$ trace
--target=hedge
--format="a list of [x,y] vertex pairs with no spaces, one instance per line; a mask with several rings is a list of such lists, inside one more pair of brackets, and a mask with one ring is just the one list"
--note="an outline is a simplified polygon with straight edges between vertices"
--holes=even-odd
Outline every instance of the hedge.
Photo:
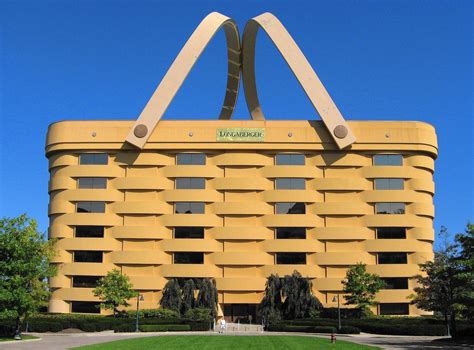
[[316,333],[336,333],[336,329],[335,327],[325,326],[327,327],[321,326],[300,326],[296,325],[276,324],[272,324],[274,325],[270,325],[267,329],[268,331],[287,332],[293,332]]
[[178,325],[144,325],[139,327],[140,331],[145,332],[157,332],[178,331],[191,331],[191,326],[189,325],[182,324]]

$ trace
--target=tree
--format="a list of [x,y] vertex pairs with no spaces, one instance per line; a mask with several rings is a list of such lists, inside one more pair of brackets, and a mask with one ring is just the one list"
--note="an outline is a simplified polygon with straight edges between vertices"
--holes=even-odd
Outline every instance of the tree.
[[281,299],[281,284],[280,277],[276,274],[271,274],[267,279],[265,287],[264,296],[259,306],[259,308],[266,325],[273,323],[281,319],[282,316],[281,311],[282,300]]
[[16,319],[15,336],[19,338],[21,324],[30,315],[37,312],[39,308],[46,305],[50,294],[47,284],[47,278],[55,276],[56,268],[50,263],[55,254],[54,245],[54,240],[47,241],[43,235],[38,231],[36,221],[24,214],[15,218],[0,218],[0,318],[12,318]]
[[167,283],[164,288],[162,298],[160,302],[161,307],[173,310],[179,314],[181,310],[182,299],[182,295],[181,289],[177,280],[175,279],[170,279]]
[[372,305],[376,305],[375,298],[376,293],[385,286],[385,284],[378,275],[369,273],[366,270],[366,265],[360,262],[348,269],[346,277],[342,282],[343,286],[343,292],[347,294],[345,297],[345,305],[357,305],[360,309],[365,310]]
[[474,319],[474,225],[469,223],[468,222],[465,232],[457,234],[455,238],[456,250],[456,254],[453,260],[457,264],[456,278],[460,287],[460,289],[457,294],[458,303],[461,305],[461,312],[464,316],[466,318],[470,320]]
[[122,275],[118,268],[108,272],[107,275],[99,279],[97,286],[93,291],[94,296],[98,297],[102,300],[101,307],[112,310],[115,318],[117,315],[118,307],[123,306],[129,306],[128,300],[138,295],[136,291],[134,291],[129,279],[127,275]]
[[192,279],[188,279],[184,284],[182,292],[182,298],[181,313],[184,315],[190,310],[194,308],[195,306],[195,299],[194,294],[196,287],[194,282]]
[[303,277],[298,271],[294,271],[291,275],[285,275],[282,282],[282,295],[285,299],[282,306],[282,309],[285,319],[292,319],[308,317],[311,310],[317,309],[321,309],[322,305],[316,297],[312,293],[312,284],[308,279]]
[[211,310],[211,314],[214,319],[217,315],[218,293],[214,279],[203,278],[200,282],[198,286],[199,292],[196,301],[196,306],[200,308],[206,308]]

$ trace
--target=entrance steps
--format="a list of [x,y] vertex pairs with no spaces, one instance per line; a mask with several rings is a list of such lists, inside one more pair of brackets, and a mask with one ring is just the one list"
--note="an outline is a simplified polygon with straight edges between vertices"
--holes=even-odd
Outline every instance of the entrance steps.
[[[255,333],[259,333],[263,332],[263,326],[260,324],[252,324],[226,323],[226,328],[224,332],[224,333],[235,332],[244,332]],[[216,332],[218,332],[220,328],[220,324],[216,324],[215,331]]]

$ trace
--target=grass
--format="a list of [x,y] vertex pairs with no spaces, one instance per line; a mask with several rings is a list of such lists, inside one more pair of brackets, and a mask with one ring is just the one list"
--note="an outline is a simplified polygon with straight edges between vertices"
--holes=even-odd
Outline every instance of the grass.
[[[22,340],[38,339],[37,338],[39,337],[28,335],[22,335]],[[14,341],[13,337],[0,337],[0,342],[9,341]]]
[[103,350],[138,350],[145,349],[149,350],[160,349],[172,350],[173,349],[186,350],[191,349],[208,350],[243,349],[248,350],[253,349],[278,350],[299,349],[297,350],[313,349],[339,349],[350,350],[379,349],[377,348],[338,340],[336,344],[331,344],[329,338],[325,339],[321,338],[301,336],[229,336],[225,335],[219,336],[179,335],[181,336],[159,336],[121,340],[75,348],[75,349],[90,350],[98,349]]

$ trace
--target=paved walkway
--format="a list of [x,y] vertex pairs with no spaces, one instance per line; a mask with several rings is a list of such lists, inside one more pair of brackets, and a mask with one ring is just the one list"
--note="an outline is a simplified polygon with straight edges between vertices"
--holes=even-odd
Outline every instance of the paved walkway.
[[[68,349],[79,346],[106,342],[117,340],[140,337],[178,335],[184,336],[191,335],[226,336],[211,332],[178,332],[156,333],[121,333],[115,334],[109,330],[105,332],[91,333],[61,334],[62,333],[33,333],[31,334],[43,338],[38,341],[26,341],[11,343],[0,343],[0,350],[6,349],[19,350],[59,350]],[[338,335],[338,339],[351,341],[356,343],[377,346],[383,349],[430,349],[435,350],[442,349],[465,350],[474,350],[474,346],[458,346],[433,340],[441,338],[439,337],[390,336],[366,334],[358,335]],[[324,334],[278,333],[277,332],[259,333],[252,333],[248,332],[242,333],[233,332],[231,335],[284,335],[307,336],[314,336],[329,339],[329,334]]]

